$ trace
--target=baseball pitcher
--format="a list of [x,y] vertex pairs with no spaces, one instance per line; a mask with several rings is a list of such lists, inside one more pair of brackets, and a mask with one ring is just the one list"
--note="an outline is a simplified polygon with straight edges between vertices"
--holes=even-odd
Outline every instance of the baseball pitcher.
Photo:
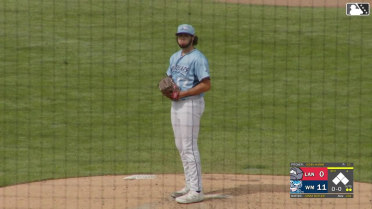
[[208,60],[195,46],[198,42],[198,38],[195,34],[194,28],[190,25],[186,24],[178,25],[176,36],[177,43],[181,49],[172,55],[170,59],[170,64],[167,73],[167,77],[160,81],[159,87],[163,94],[172,100],[171,113],[171,121],[174,133],[175,141],[176,146],[180,154],[184,170],[185,178],[185,188],[170,194],[179,203],[190,203],[203,201],[204,197],[203,193],[200,156],[197,142],[200,125],[200,120],[204,110],[205,105],[203,96],[205,92],[211,88]]

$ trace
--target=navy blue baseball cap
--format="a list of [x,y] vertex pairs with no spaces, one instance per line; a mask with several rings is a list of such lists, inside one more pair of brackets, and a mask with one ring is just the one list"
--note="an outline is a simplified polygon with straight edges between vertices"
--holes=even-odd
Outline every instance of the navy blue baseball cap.
[[195,31],[193,27],[193,26],[186,24],[182,24],[178,26],[178,29],[176,35],[183,34],[188,34],[193,36],[195,35]]

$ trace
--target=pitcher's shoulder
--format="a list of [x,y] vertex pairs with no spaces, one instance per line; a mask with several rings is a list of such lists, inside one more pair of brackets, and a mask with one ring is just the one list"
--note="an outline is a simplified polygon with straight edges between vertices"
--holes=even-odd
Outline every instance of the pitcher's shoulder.
[[200,50],[196,49],[195,52],[196,52],[195,55],[196,57],[204,59],[208,59],[206,57]]

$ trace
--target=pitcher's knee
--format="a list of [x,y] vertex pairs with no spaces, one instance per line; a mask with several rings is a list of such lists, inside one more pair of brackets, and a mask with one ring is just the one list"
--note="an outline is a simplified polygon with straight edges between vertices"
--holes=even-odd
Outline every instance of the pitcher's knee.
[[177,138],[175,141],[176,147],[180,153],[183,151],[183,148],[181,140],[177,140]]
[[182,150],[184,151],[183,153],[185,157],[186,160],[190,163],[200,163],[200,157],[199,152],[192,151],[186,150],[188,151]]

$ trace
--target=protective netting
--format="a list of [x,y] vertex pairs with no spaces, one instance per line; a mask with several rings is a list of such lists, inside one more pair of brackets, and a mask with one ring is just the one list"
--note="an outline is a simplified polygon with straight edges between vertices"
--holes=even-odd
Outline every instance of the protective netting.
[[[137,0],[2,0],[0,4],[0,141],[0,208],[258,208],[371,208],[372,193],[371,84],[372,18],[366,15],[354,16],[345,15],[352,10],[345,5],[349,1],[233,0]],[[198,141],[201,158],[205,201],[187,206],[176,203],[169,195],[184,186],[183,167],[175,144],[171,121],[171,101],[159,93],[158,83],[168,69],[170,56],[179,50],[176,40],[177,25],[192,24],[199,39],[197,47],[209,61],[211,89],[204,94],[205,110],[202,116]],[[289,171],[291,162],[354,162],[354,179],[355,183],[353,199],[294,199],[289,197]]]

